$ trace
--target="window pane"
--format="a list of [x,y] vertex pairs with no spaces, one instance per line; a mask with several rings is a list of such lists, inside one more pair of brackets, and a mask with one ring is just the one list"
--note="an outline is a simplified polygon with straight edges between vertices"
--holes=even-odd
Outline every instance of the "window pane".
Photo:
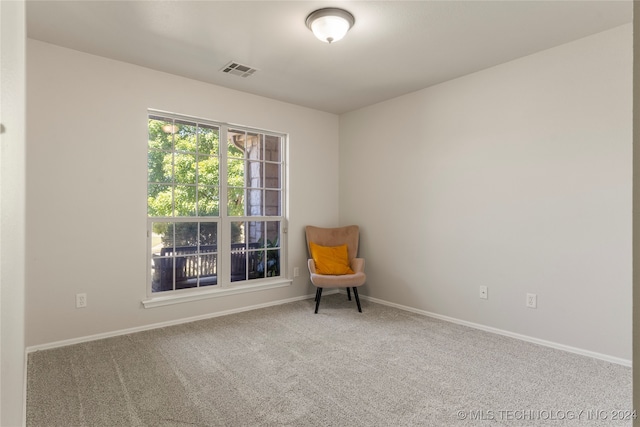
[[175,225],[175,241],[176,251],[179,248],[186,248],[181,250],[181,254],[191,253],[197,250],[198,240],[198,222],[177,222]]
[[175,249],[174,253],[175,259],[175,288],[178,289],[192,288],[197,286],[199,274],[198,239],[198,222],[177,222],[174,224],[175,234]]
[[267,251],[254,251],[252,254],[255,262],[249,265],[249,280],[254,279],[263,279],[266,275],[266,268],[267,262],[266,255]]
[[239,245],[244,247],[245,243],[245,223],[241,221],[235,221],[231,223],[231,241],[232,245]]
[[249,243],[252,249],[260,248],[264,247],[265,235],[265,223],[262,221],[251,221],[247,222],[248,236],[246,236],[246,239]]
[[263,183],[262,168],[264,163],[258,161],[248,160],[247,186],[254,188],[263,188]]
[[151,287],[152,285],[152,292],[160,292],[173,290],[173,277],[174,257],[167,257],[165,258],[152,258],[151,274],[152,280]]
[[219,186],[219,161],[218,157],[198,155],[198,183],[206,185]]
[[281,138],[275,136],[265,135],[265,161],[280,162],[281,160],[281,143],[280,145]]
[[246,229],[245,222],[235,221],[231,223],[231,237],[230,260],[230,282],[247,280],[247,260]]
[[267,265],[265,257],[266,251],[261,250],[259,251],[254,251],[250,252],[249,261],[249,271],[248,278],[249,280],[254,279],[265,278],[265,266]]
[[228,134],[228,157],[244,158],[245,148],[246,133],[244,131],[236,130],[229,129]]
[[227,182],[229,186],[241,187],[245,186],[245,177],[244,179],[245,171],[245,161],[240,159],[228,159],[227,166],[227,176],[228,174]]
[[197,145],[197,127],[196,123],[188,121],[177,120],[175,121],[176,127],[176,131],[174,135],[175,149],[177,151],[183,151],[195,153]]
[[262,216],[263,214],[262,204],[263,194],[263,190],[257,189],[247,189],[247,195],[248,199],[246,205],[247,203],[247,216]]
[[280,221],[267,221],[266,223],[267,231],[266,229],[267,241],[267,248],[280,248]]
[[245,157],[249,159],[260,160],[264,160],[263,141],[263,134],[249,133],[246,136],[245,153]]
[[173,290],[173,270],[174,262],[172,256],[173,252],[174,232],[174,228],[173,223],[159,222],[151,223],[151,253],[152,261],[151,266],[152,288],[153,292],[157,292]]
[[280,189],[280,165],[273,163],[265,163],[265,188],[273,188]]
[[148,206],[148,217],[155,217],[172,216],[173,214],[172,194],[173,190],[171,185],[148,184],[148,198],[147,202]]
[[266,234],[267,236],[266,223],[263,221],[250,221],[246,223],[247,231],[248,248],[249,250],[247,259],[248,279],[264,278],[268,269],[267,253],[264,249],[267,245]]
[[180,254],[188,254],[190,255],[179,256],[175,258],[175,289],[183,289],[197,287],[198,275],[198,257],[190,254],[196,253],[196,248],[192,251],[187,248],[182,248],[177,252]]
[[201,222],[200,225],[200,239],[199,243],[201,247],[201,252],[216,252],[217,238],[217,223],[213,222]]
[[148,150],[148,182],[167,183],[172,183],[172,153],[155,150]]
[[265,190],[265,216],[281,216],[280,201],[281,192],[273,190]]
[[231,282],[247,280],[246,261],[246,249],[242,248],[238,249],[231,249],[231,275],[230,280]]
[[149,137],[148,135],[149,140],[148,144],[149,148],[165,150],[173,150],[173,130],[174,128],[172,119],[166,119],[152,115],[149,119]]
[[267,250],[261,254],[261,257],[258,264],[258,271],[266,277],[274,277],[280,275],[280,252],[278,248],[280,247],[280,221],[268,221],[264,223],[266,229],[263,231],[266,236],[266,246]]
[[214,253],[206,252],[201,251],[201,255],[199,257],[199,286],[210,286],[218,284],[217,269],[217,260],[218,256]]
[[152,225],[152,251],[156,252],[161,251],[159,255],[163,256],[170,255],[174,244],[174,224],[169,222],[154,222]]
[[214,126],[204,125],[200,125],[198,131],[198,152],[201,154],[206,154],[213,155],[217,156],[219,152],[219,129]]
[[172,223],[158,222],[152,224],[152,263],[151,267],[152,287],[152,292],[161,292],[176,289],[193,288],[199,286],[209,286],[218,284],[217,269],[218,265],[217,240],[217,222],[182,222]]
[[245,212],[244,205],[244,188],[228,188],[228,203],[227,214],[230,216],[244,216]]
[[183,184],[196,184],[196,155],[190,154],[176,153],[175,158],[174,172],[175,182]]
[[217,187],[209,187],[200,186],[198,189],[198,216],[219,216],[219,195]]
[[266,277],[273,277],[280,276],[280,250],[267,250],[267,260]]
[[196,187],[194,186],[176,185],[174,191],[175,216],[196,216]]

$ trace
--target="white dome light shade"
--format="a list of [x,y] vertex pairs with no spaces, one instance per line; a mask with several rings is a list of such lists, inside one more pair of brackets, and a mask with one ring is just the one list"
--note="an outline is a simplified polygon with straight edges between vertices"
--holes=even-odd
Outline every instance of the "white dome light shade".
[[313,21],[311,28],[314,34],[319,40],[330,43],[338,41],[344,37],[349,29],[349,23],[343,18],[335,16],[324,16]]
[[306,22],[307,27],[311,30],[318,39],[324,42],[331,43],[342,39],[353,25],[355,21],[354,17],[348,12],[344,10],[335,8],[326,8],[314,11],[307,17]]

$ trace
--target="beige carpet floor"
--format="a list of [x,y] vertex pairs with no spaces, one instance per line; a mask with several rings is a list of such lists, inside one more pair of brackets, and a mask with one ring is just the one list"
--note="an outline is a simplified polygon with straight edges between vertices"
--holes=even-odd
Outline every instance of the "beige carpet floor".
[[313,299],[185,324],[33,353],[28,358],[27,426],[445,426],[593,426],[632,425],[629,420],[614,421],[630,410],[632,391],[630,368],[457,325],[362,300],[363,314],[342,294],[323,296],[319,314],[313,314]]

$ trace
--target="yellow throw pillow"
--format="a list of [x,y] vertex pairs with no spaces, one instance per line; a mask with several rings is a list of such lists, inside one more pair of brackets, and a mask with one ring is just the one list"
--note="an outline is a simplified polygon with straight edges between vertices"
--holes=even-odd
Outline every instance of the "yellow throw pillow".
[[348,254],[348,249],[346,244],[334,247],[327,247],[318,245],[310,241],[310,249],[312,257],[315,263],[317,274],[330,275],[336,275],[355,274],[353,270],[350,268]]

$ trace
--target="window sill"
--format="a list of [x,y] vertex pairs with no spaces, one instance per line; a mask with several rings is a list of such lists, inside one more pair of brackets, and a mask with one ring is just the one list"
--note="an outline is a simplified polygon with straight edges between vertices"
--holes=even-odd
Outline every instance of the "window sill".
[[227,287],[195,292],[183,292],[175,294],[155,296],[142,301],[143,308],[152,308],[181,303],[201,300],[244,293],[264,290],[288,286],[292,284],[293,280],[284,278],[278,278],[267,281],[261,281],[260,283],[252,284],[238,285],[234,286],[230,285]]

